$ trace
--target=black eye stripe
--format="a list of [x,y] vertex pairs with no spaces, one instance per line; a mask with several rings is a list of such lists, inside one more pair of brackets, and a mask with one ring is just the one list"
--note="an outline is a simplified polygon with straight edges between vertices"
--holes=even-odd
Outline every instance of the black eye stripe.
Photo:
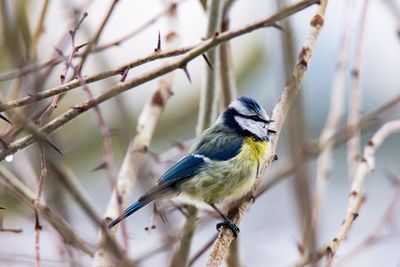
[[240,114],[241,113],[237,114],[241,117],[253,120],[254,121],[256,121],[268,123],[270,122],[266,120],[261,118],[258,116],[252,115],[252,116]]

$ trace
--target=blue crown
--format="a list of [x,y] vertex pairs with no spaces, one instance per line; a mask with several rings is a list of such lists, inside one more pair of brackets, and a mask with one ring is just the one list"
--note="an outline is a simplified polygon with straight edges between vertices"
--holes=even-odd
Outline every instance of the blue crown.
[[262,107],[253,99],[249,97],[243,96],[242,96],[238,98],[238,99],[246,108],[255,112],[256,113],[262,113]]

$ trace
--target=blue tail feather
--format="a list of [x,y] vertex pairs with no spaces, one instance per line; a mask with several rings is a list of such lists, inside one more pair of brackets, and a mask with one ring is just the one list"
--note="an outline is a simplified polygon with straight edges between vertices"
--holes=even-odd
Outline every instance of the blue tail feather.
[[117,224],[132,214],[148,204],[151,200],[145,199],[143,200],[141,199],[139,200],[130,206],[124,211],[122,215],[110,223],[107,227],[110,229]]

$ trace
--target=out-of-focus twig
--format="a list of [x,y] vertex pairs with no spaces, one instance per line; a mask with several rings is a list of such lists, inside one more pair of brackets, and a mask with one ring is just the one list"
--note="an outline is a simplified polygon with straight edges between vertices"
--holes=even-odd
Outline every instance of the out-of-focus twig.
[[[306,119],[304,114],[303,97],[300,92],[292,107],[291,111],[288,115],[288,147],[290,157],[294,167],[293,179],[292,181],[296,199],[295,200],[298,210],[300,228],[303,234],[301,243],[297,244],[301,253],[308,251],[314,251],[316,247],[316,227],[312,223],[312,212],[309,175],[308,166],[308,161],[303,160],[306,153],[305,144],[305,131]],[[289,19],[284,19],[281,24],[284,29],[281,33],[281,39],[283,50],[282,52],[284,68],[284,79],[286,80],[290,77],[291,71],[296,62],[296,52],[294,46],[295,42],[292,24]],[[287,1],[281,0],[276,2],[279,9],[286,5]]]
[[[204,78],[201,85],[201,92],[199,108],[197,128],[196,132],[198,136],[202,131],[210,126],[217,113],[218,101],[218,97],[216,85],[217,76],[215,71],[211,70],[207,64],[203,64],[203,74]],[[220,32],[224,1],[222,0],[210,0],[207,9],[207,16],[208,20],[207,25],[206,38],[211,38],[218,35]],[[207,61],[214,69],[217,62],[217,50],[211,48],[206,54]]]
[[136,36],[144,30],[155,23],[164,16],[169,16],[170,12],[176,9],[178,5],[182,3],[187,0],[180,0],[173,2],[172,0],[169,5],[165,6],[164,10],[158,13],[153,17],[131,32],[127,34],[122,37],[108,43],[102,44],[97,46],[92,49],[92,52],[99,52],[114,46],[118,46],[122,44],[124,42]]
[[4,227],[3,223],[4,219],[3,209],[4,210],[6,209],[2,207],[0,207],[0,232],[4,232],[21,233],[22,231],[22,229],[20,228],[8,228]]
[[37,49],[39,41],[44,31],[44,24],[48,9],[50,1],[51,0],[45,0],[42,7],[40,15],[39,20],[32,38],[31,50],[30,53],[33,60],[35,61],[35,60],[37,56]]
[[91,202],[88,194],[78,180],[68,168],[64,165],[54,161],[51,157],[48,160],[51,167],[55,175],[54,176],[67,192],[71,194],[71,195],[77,203],[82,209],[95,226],[99,227],[104,236],[107,241],[107,247],[113,254],[117,258],[122,259],[123,255],[120,249],[109,233],[105,225],[100,218]]
[[119,0],[113,0],[109,7],[105,16],[102,20],[101,23],[94,36],[90,41],[83,52],[77,67],[77,73],[81,73],[82,71],[83,66],[87,59],[93,47],[97,44],[100,37],[104,30],[107,23],[108,23],[111,16]]
[[[311,31],[303,46],[299,55],[297,64],[296,64],[292,73],[287,82],[279,101],[273,109],[272,118],[275,122],[274,129],[278,133],[272,137],[270,148],[266,156],[266,160],[261,167],[255,183],[251,191],[251,195],[255,195],[261,185],[261,177],[264,175],[265,171],[275,158],[276,145],[284,122],[289,110],[297,96],[300,90],[301,85],[309,63],[311,59],[313,50],[320,32],[324,23],[325,12],[327,5],[327,1],[321,1],[318,10],[311,20]],[[213,267],[220,266],[227,250],[234,237],[232,232],[228,229],[223,229],[220,233],[216,242],[209,256],[207,264],[208,267]],[[244,215],[252,203],[252,199],[246,196],[242,201],[240,206],[234,212],[233,221],[239,225],[241,219]]]
[[[49,222],[60,235],[63,238],[64,242],[78,249],[91,256],[93,255],[93,251],[88,244],[77,235],[68,224],[64,219],[59,216],[47,207],[44,203],[40,203],[39,209],[44,219]],[[0,165],[0,176],[5,183],[5,185],[13,195],[33,209],[34,209],[34,204],[36,197],[35,193],[33,192],[27,187],[16,177],[9,171],[4,167]]]
[[352,22],[354,19],[354,1],[348,1],[345,7],[345,19],[342,28],[342,32],[341,41],[339,47],[339,54],[337,62],[331,90],[329,110],[325,124],[319,139],[320,153],[317,159],[316,174],[316,183],[314,196],[313,215],[313,223],[315,227],[318,227],[319,216],[327,181],[331,170],[332,158],[332,151],[336,140],[332,137],[336,132],[343,114],[344,112],[344,96],[346,80],[346,75],[348,67],[349,51],[350,40],[352,31],[350,29]]
[[[163,76],[159,82],[155,91],[149,100],[145,105],[139,117],[137,129],[137,133],[130,143],[118,176],[117,185],[114,190],[104,215],[104,220],[106,223],[118,217],[122,211],[119,207],[123,207],[136,181],[144,160],[144,156],[149,148],[154,131],[167,102],[172,95],[172,89],[173,77],[172,73],[168,73],[167,75]],[[176,14],[177,10],[170,8],[168,16],[169,24],[169,31],[166,35],[166,45],[167,49],[176,46],[178,38],[178,32],[176,20]],[[109,266],[111,257],[104,244],[105,240],[100,233],[99,242],[99,249],[96,251],[93,266]],[[161,39],[158,40],[157,51],[161,52]],[[115,235],[115,230],[111,230],[111,234]]]
[[40,255],[40,233],[42,229],[42,227],[40,223],[40,216],[41,216],[39,207],[42,200],[42,197],[46,179],[47,175],[47,170],[45,152],[43,145],[40,145],[39,147],[40,169],[40,173],[38,182],[37,189],[36,197],[34,202],[35,220],[35,261],[36,267],[40,267],[41,266]]
[[392,180],[394,188],[393,196],[387,208],[382,217],[376,226],[364,240],[345,255],[341,256],[339,261],[337,265],[342,266],[349,262],[366,249],[386,239],[390,238],[387,233],[385,234],[386,230],[390,227],[394,227],[395,221],[396,210],[400,203],[400,178],[393,176]]
[[364,200],[364,198],[361,192],[366,175],[374,169],[375,165],[375,152],[389,135],[400,132],[400,120],[395,120],[384,124],[374,135],[367,144],[364,149],[364,153],[361,161],[358,165],[354,176],[352,182],[346,214],[338,232],[329,244],[323,247],[315,253],[305,255],[290,266],[305,266],[310,263],[319,261],[322,258],[326,256],[327,258],[326,266],[331,266],[335,255],[340,245],[346,237],[354,221],[359,216],[359,210]]
[[348,174],[350,179],[353,177],[360,157],[360,143],[361,133],[359,128],[356,124],[360,117],[362,106],[361,83],[361,77],[363,58],[365,29],[366,25],[367,11],[369,0],[364,0],[366,1],[362,1],[362,11],[360,24],[360,28],[358,33],[357,42],[357,46],[355,50],[355,65],[351,73],[352,75],[352,80],[349,103],[348,122],[347,121],[352,137],[348,141],[347,148],[347,152]]
[[[216,66],[217,58],[216,50],[212,49],[204,56],[206,61],[203,65],[203,72],[204,78],[201,85],[201,91],[196,134],[198,137],[204,130],[210,126],[213,118],[213,114],[217,112],[216,89],[216,72],[211,70],[210,66],[212,67]],[[192,240],[196,228],[197,208],[193,206],[189,206],[187,210],[188,215],[182,229],[181,239],[179,244],[173,255],[169,267],[185,267],[188,263]],[[211,38],[219,33],[221,24],[220,24],[223,8],[223,0],[210,0],[207,9],[207,15],[208,19],[207,24],[206,38]]]
[[[234,72],[232,54],[230,43],[231,42],[227,42],[220,45],[219,50],[219,64],[217,64],[219,72],[220,78],[221,95],[222,107],[227,108],[233,99],[235,99],[237,95],[236,81],[234,76]],[[229,31],[230,23],[229,12],[232,5],[235,1],[230,1],[224,0],[224,8],[222,16],[221,27],[221,32]]]
[[389,135],[400,132],[400,120],[396,120],[384,124],[374,135],[365,147],[363,156],[360,163],[358,165],[353,180],[350,192],[348,206],[344,222],[341,226],[339,231],[327,248],[328,251],[327,266],[331,266],[333,258],[341,243],[345,239],[353,221],[358,215],[357,209],[358,202],[360,202],[362,198],[361,192],[364,180],[367,174],[375,168],[375,152]]

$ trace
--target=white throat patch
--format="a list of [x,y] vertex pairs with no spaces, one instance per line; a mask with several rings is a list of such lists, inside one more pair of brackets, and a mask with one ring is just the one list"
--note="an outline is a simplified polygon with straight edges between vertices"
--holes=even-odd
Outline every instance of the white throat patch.
[[259,121],[254,121],[250,119],[238,116],[235,116],[234,118],[242,129],[250,132],[255,135],[261,139],[266,139],[268,136],[268,126],[267,128],[265,122]]

